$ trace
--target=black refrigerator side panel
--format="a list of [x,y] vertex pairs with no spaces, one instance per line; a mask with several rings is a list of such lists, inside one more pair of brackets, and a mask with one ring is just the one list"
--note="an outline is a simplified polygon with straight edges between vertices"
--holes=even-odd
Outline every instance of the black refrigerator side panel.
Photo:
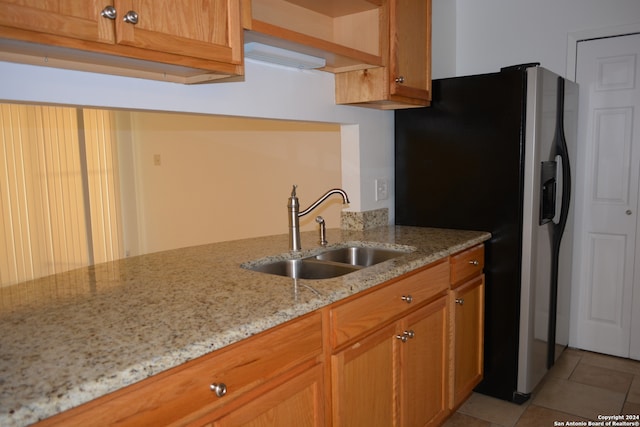
[[396,224],[490,231],[493,237],[486,243],[485,348],[484,380],[477,389],[481,392],[512,401],[517,382],[517,362],[519,329],[523,182],[525,73],[518,70],[498,73],[433,81],[433,104],[429,108],[398,110],[395,114],[395,166]]

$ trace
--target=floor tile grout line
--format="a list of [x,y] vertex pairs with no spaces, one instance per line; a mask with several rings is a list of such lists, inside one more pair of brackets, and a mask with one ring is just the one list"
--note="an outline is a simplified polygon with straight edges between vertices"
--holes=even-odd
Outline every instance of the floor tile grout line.
[[[515,417],[515,421],[512,421],[507,425],[497,423],[477,413],[460,411],[461,407],[457,412],[483,423],[489,423],[493,426],[508,427],[515,427],[523,420],[523,416],[533,407],[554,411],[563,414],[568,419],[576,417],[586,420],[591,420],[590,415],[567,413],[561,409],[551,408],[540,404],[532,403],[535,399],[536,394],[542,390],[549,379],[553,379],[557,381],[566,381],[570,383],[587,387],[591,387],[607,393],[616,393],[624,396],[619,412],[621,415],[627,403],[638,404],[634,402],[629,402],[630,395],[633,386],[636,381],[640,382],[640,372],[636,371],[634,367],[629,370],[627,365],[621,366],[616,360],[618,357],[589,352],[586,350],[570,348],[570,353],[576,362],[567,365],[569,369],[563,372],[562,375],[556,377],[547,375],[545,377],[532,393],[530,399],[522,405],[525,409]],[[631,379],[624,392],[622,390],[618,391],[592,384],[579,381],[575,374],[579,367],[582,369],[587,369],[595,367],[610,370],[625,376],[630,375]],[[491,400],[486,400],[485,409],[491,407]],[[584,357],[591,354],[595,355],[595,359]],[[635,365],[637,362],[640,367],[640,361],[630,360]],[[611,364],[606,363],[610,360]]]

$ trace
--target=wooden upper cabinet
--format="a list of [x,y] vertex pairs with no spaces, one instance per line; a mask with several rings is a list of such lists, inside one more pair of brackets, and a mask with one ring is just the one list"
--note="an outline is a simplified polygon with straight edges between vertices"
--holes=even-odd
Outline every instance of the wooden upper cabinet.
[[241,37],[237,30],[235,35],[230,28],[234,16],[239,16],[239,5],[237,1],[221,0],[195,0],[176,2],[172,0],[113,0],[118,16],[114,21],[116,25],[116,42],[145,49],[154,50],[222,62],[241,63],[241,49],[233,49],[241,44]]
[[246,42],[257,42],[326,59],[326,66],[321,70],[333,72],[339,72],[383,65],[387,42],[385,33],[388,26],[388,11],[385,0],[243,0],[243,22]]
[[390,78],[390,94],[427,101],[431,100],[431,2],[423,0],[390,0],[390,9],[391,13],[390,24],[390,60],[389,64]]
[[110,43],[115,42],[115,35],[113,23],[103,18],[100,12],[107,6],[112,5],[112,0],[50,0],[46,1],[38,0],[0,0],[3,11],[0,15],[0,25],[13,28],[33,31],[83,40]]
[[429,106],[431,98],[431,0],[389,0],[387,5],[389,17],[388,34],[388,44],[384,55],[385,67],[369,68],[336,74],[336,103],[341,104],[348,104],[381,109],[394,109]]
[[26,63],[186,83],[197,83],[243,74],[242,35],[240,0],[187,0],[179,2],[162,0],[0,0],[3,12],[0,16],[0,60]]

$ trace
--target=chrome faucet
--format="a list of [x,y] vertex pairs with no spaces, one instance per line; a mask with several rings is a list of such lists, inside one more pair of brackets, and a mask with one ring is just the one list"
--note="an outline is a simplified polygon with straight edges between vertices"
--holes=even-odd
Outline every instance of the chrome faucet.
[[296,193],[297,185],[294,185],[287,205],[288,210],[289,228],[289,249],[292,251],[299,251],[301,250],[299,218],[309,213],[313,210],[330,196],[334,194],[339,194],[342,196],[344,204],[348,204],[349,200],[345,191],[341,189],[332,189],[327,192],[321,197],[313,203],[306,209],[300,212],[299,207],[299,202]]

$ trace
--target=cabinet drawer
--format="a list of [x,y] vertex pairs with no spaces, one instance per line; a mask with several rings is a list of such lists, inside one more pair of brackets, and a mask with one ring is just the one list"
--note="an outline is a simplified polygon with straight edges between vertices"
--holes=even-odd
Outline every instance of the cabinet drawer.
[[[180,425],[199,418],[212,411],[225,405],[241,395],[272,378],[306,362],[311,366],[316,364],[322,352],[322,329],[320,312],[316,312],[306,317],[291,322],[197,359],[74,409],[43,421],[43,425],[62,425],[66,426],[107,425],[130,426],[149,425]],[[225,396],[219,397],[209,388],[212,383],[224,383],[227,390]]]
[[364,295],[331,309],[332,345],[336,347],[372,328],[406,312],[449,288],[449,262],[445,260],[417,272],[406,275],[368,294]]
[[459,284],[470,277],[481,274],[484,266],[484,245],[479,245],[456,254],[451,257],[451,284]]

